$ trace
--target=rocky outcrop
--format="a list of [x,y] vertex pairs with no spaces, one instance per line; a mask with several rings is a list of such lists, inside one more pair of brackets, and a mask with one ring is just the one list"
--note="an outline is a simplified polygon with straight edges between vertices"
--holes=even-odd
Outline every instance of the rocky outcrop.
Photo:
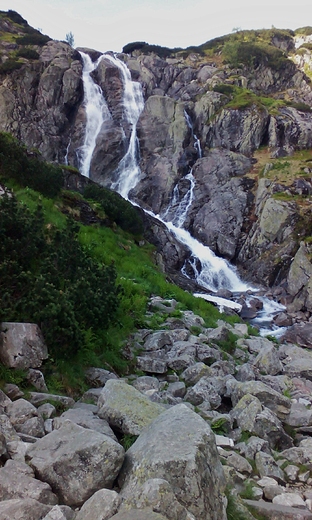
[[239,152],[249,157],[261,144],[266,131],[269,119],[268,113],[266,109],[260,109],[255,105],[245,109],[224,109],[212,119],[207,131],[206,140],[206,146],[209,148],[216,148],[220,147],[228,149],[235,152]]
[[252,181],[248,182],[244,176],[250,167],[250,162],[245,156],[228,151],[215,149],[210,151],[208,155],[197,161],[193,169],[193,174],[195,179],[194,200],[190,209],[191,221],[188,227],[192,230],[192,234],[201,242],[208,246],[219,255],[231,259],[235,256],[239,238],[250,201],[248,195],[248,191],[251,187]]
[[77,109],[83,98],[83,89],[81,77],[82,67],[78,53],[71,48],[67,43],[50,41],[43,47],[38,60],[27,63],[7,76],[1,76],[0,87],[0,110],[1,130],[10,132],[31,148],[38,149],[46,160],[51,161],[64,162],[71,127],[75,117]]
[[291,200],[281,200],[274,198],[275,184],[267,179],[264,178],[259,181],[255,202],[255,214],[256,220],[253,224],[240,249],[238,256],[238,260],[243,267],[252,271],[252,277],[260,283],[264,282],[268,285],[272,285],[283,279],[289,268],[294,252],[297,248],[296,237],[294,234],[295,225],[299,218],[298,206]]

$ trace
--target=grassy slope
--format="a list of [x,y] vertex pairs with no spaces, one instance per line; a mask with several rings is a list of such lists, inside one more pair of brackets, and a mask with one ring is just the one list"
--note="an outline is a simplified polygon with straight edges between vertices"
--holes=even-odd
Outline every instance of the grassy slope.
[[[214,327],[221,316],[215,307],[203,300],[194,297],[189,293],[168,282],[165,276],[154,263],[152,246],[146,242],[142,243],[139,237],[133,236],[110,221],[109,227],[100,224],[84,225],[80,222],[79,240],[85,250],[97,263],[107,265],[114,263],[118,277],[117,282],[122,288],[122,296],[116,319],[101,337],[101,346],[98,338],[89,337],[89,342],[95,341],[97,345],[92,354],[91,363],[95,365],[113,369],[122,374],[131,369],[122,357],[121,350],[129,335],[138,328],[144,327],[159,328],[166,317],[156,313],[149,319],[146,315],[148,300],[152,294],[168,298],[174,298],[179,302],[178,309],[189,309],[200,315],[205,319],[207,326]],[[0,180],[12,189],[19,202],[34,212],[40,202],[44,213],[44,226],[48,229],[52,227],[61,229],[66,226],[66,215],[71,215],[78,223],[80,219],[80,205],[82,201],[90,205],[94,212],[105,222],[105,216],[102,206],[91,200],[85,202],[81,194],[63,191],[53,198],[49,198],[27,186],[22,187],[16,179],[8,178],[4,171]],[[91,362],[87,351],[85,359],[82,354],[70,363],[62,359],[49,360],[44,368],[48,383],[52,389],[74,392],[84,388],[83,377],[83,364],[87,365]],[[7,381],[19,382],[22,375],[0,367],[0,377],[2,384]]]

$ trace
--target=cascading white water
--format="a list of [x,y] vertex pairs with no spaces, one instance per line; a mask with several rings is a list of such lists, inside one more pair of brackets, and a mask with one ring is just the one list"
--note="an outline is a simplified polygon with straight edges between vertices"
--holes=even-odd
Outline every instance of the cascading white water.
[[131,124],[131,135],[128,149],[125,155],[119,164],[116,172],[117,180],[111,187],[114,190],[127,199],[131,189],[135,187],[139,180],[140,176],[140,170],[137,159],[138,147],[138,141],[136,133],[136,128],[139,117],[144,107],[144,101],[141,86],[138,82],[132,82],[130,72],[124,62],[110,55],[105,55],[121,72],[124,90],[123,101],[124,115],[127,123]]
[[195,180],[191,170],[183,179],[187,180],[190,185],[188,190],[182,198],[181,198],[180,194],[179,183],[176,184],[173,191],[172,199],[168,207],[164,213],[161,218],[165,222],[169,221],[173,223],[176,227],[181,228],[185,221],[187,214],[192,202],[193,198],[193,192],[195,184]]
[[184,113],[184,114],[186,121],[187,124],[190,129],[195,142],[194,141],[194,146],[197,152],[199,158],[203,157],[202,156],[201,144],[199,139],[198,138],[194,133],[193,129],[193,125],[191,119],[189,115],[185,110]]
[[[86,137],[82,148],[81,173],[88,177],[93,152],[96,144],[96,140],[104,120],[111,117],[100,87],[94,83],[90,74],[104,57],[109,60],[120,70],[124,89],[123,105],[125,122],[131,125],[131,134],[127,152],[119,164],[115,174],[118,180],[111,186],[127,200],[130,191],[136,185],[140,178],[140,170],[137,158],[137,145],[136,126],[144,105],[143,97],[140,83],[132,81],[130,73],[126,65],[117,58],[108,54],[102,56],[93,64],[88,56],[81,53],[84,64],[83,77],[85,96],[85,104],[87,115]],[[179,242],[183,244],[190,250],[191,254],[189,265],[193,265],[194,274],[198,284],[212,291],[216,291],[221,288],[226,288],[234,292],[243,292],[250,288],[239,279],[232,266],[223,259],[218,257],[207,247],[197,241],[182,227],[192,202],[195,181],[191,170],[184,178],[190,183],[190,187],[181,199],[176,186],[173,196],[173,200],[170,205],[170,211],[166,211],[162,218],[148,211],[152,216],[162,221]],[[199,158],[201,156],[200,141],[193,135]],[[192,123],[187,113],[185,113],[187,123],[193,132]]]
[[87,120],[86,122],[85,139],[82,147],[78,148],[76,152],[77,154],[79,169],[82,175],[89,177],[90,168],[92,157],[96,144],[96,140],[101,129],[103,122],[112,118],[101,89],[99,85],[95,84],[91,76],[91,74],[97,67],[102,57],[100,57],[94,64],[89,55],[82,52],[80,52],[83,62],[83,74],[84,102]]

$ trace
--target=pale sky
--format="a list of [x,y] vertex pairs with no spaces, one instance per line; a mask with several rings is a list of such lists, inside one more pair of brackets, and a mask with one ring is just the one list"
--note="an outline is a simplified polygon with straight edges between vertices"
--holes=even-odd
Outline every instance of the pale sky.
[[64,40],[67,33],[72,32],[75,40],[75,46],[92,48],[103,52],[111,50],[119,53],[128,42],[139,41],[170,47],[185,47],[193,45],[199,45],[215,37],[231,33],[233,28],[256,29],[276,27],[284,29],[288,28],[293,29],[312,24],[312,2],[307,3],[295,2],[287,5],[281,0],[274,3],[256,4],[251,1],[240,1],[222,0],[211,2],[204,0],[0,0],[0,10],[6,11],[10,9],[15,10],[25,18],[30,25],[40,30],[54,39]]

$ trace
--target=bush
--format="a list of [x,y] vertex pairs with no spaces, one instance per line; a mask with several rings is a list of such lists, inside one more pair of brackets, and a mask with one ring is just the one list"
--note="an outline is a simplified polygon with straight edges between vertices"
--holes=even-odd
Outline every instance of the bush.
[[10,58],[0,65],[0,75],[3,74],[7,74],[12,72],[15,70],[17,70],[22,67],[23,63],[11,58]]
[[239,67],[244,66],[256,68],[261,64],[269,67],[275,70],[281,70],[288,62],[282,51],[275,47],[266,43],[251,42],[247,42],[233,39],[224,44],[223,53],[224,60],[232,67]]
[[30,48],[25,47],[20,49],[16,52],[17,56],[22,57],[28,59],[39,59],[39,54],[34,49],[30,49]]
[[19,143],[20,142],[8,133],[0,132],[0,174],[5,177],[15,179],[23,186],[27,186],[36,190],[48,197],[55,197],[60,191],[63,185],[63,177],[61,167],[46,163],[35,157],[29,157],[26,148]]
[[295,30],[295,34],[298,35],[305,35],[307,36],[312,35],[312,27],[310,26],[304,26],[306,27],[302,27]]
[[3,196],[0,201],[1,220],[0,225],[0,321],[37,322],[41,328],[48,347],[50,356],[60,359],[71,359],[87,347],[88,331],[91,327],[94,332],[105,330],[111,325],[118,307],[120,290],[116,283],[116,272],[113,266],[100,265],[92,260],[78,241],[79,226],[69,219],[64,230],[57,230],[53,226],[45,227],[42,209],[38,206],[33,214],[13,197]]
[[13,10],[8,10],[8,13],[7,11],[6,16],[14,22],[20,25],[27,26],[28,24],[27,22],[20,14]]
[[122,52],[127,54],[131,54],[133,51],[142,49],[145,45],[149,45],[146,42],[138,41],[139,42],[135,42],[129,43],[123,47]]
[[130,43],[123,47],[123,52],[129,54],[136,50],[140,50],[143,54],[154,53],[160,57],[165,58],[171,55],[171,54],[182,50],[181,48],[176,48],[172,49],[164,47],[157,45],[151,45],[145,42],[134,42]]
[[51,38],[38,32],[34,32],[34,33],[27,34],[23,36],[16,39],[16,43],[20,45],[35,45],[42,46],[46,44],[47,42],[51,40]]
[[235,92],[235,88],[233,85],[227,84],[218,84],[220,85],[216,85],[213,87],[213,91],[229,96]]
[[89,184],[84,191],[84,197],[94,200],[100,203],[106,215],[124,230],[135,235],[140,235],[143,231],[143,222],[138,212],[132,205],[132,204],[124,199],[118,194],[106,188],[101,187],[95,184]]

